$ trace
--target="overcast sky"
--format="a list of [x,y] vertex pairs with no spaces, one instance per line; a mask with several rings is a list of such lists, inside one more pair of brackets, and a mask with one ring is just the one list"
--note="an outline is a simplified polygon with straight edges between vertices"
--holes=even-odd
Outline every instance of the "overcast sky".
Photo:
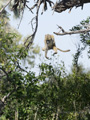
[[[39,14],[39,24],[37,33],[35,38],[34,43],[39,45],[42,48],[44,45],[44,38],[45,34],[53,34],[53,32],[58,32],[59,30],[58,28],[57,30],[57,25],[59,25],[61,26],[67,31],[74,26],[80,23],[80,21],[84,20],[85,19],[89,16],[90,16],[90,4],[85,4],[82,11],[81,8],[82,7],[77,8],[73,8],[71,11],[71,13],[67,13],[70,11],[68,10],[67,10],[61,13],[59,13],[53,12],[49,7],[48,11],[44,12],[43,15]],[[56,36],[55,34],[55,39],[57,47],[64,50],[68,49],[72,50],[71,51],[67,53],[63,53],[58,51],[58,54],[57,53],[56,57],[59,55],[60,56],[58,60],[55,60],[56,62],[60,63],[61,60],[65,62],[65,66],[67,67],[67,70],[71,70],[70,69],[72,62],[73,55],[75,54],[76,46],[79,42],[79,35],[74,35]],[[18,31],[24,36],[30,35],[32,32],[31,25],[29,24],[33,16],[32,15],[28,9],[26,9],[24,13],[23,19],[19,28]],[[87,53],[85,50],[83,54],[84,55],[83,58],[80,59],[80,63],[84,63],[86,69],[90,67],[90,63],[87,57]],[[10,22],[13,27],[17,29],[20,21],[19,19],[15,20],[13,17],[13,13],[12,13],[10,18],[11,20]],[[50,51],[48,55],[51,57],[51,55]],[[50,60],[46,60],[47,63],[51,61]],[[54,58],[53,57],[53,61],[54,63]],[[44,58],[44,54],[43,52],[43,56]],[[42,11],[42,6],[41,9]]]

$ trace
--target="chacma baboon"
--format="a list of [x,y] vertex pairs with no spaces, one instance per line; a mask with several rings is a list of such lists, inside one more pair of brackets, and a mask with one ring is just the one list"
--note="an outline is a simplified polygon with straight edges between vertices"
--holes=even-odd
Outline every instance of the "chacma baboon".
[[55,51],[53,55],[56,54],[57,54],[57,50],[60,50],[62,52],[69,52],[71,50],[62,50],[56,47],[54,36],[55,35],[46,34],[45,37],[44,41],[45,45],[45,47],[41,49],[44,51],[45,51],[45,56],[48,60],[49,58],[48,59],[47,54],[48,50],[54,49],[53,50]]

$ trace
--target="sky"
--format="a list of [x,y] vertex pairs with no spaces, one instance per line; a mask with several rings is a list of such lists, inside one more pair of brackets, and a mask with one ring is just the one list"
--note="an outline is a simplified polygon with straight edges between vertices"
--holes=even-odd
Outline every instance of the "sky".
[[[57,13],[52,11],[50,7],[45,13],[44,11],[43,15],[39,14],[39,23],[38,28],[35,39],[34,40],[34,44],[39,45],[41,49],[43,46],[44,48],[44,38],[45,34],[53,34],[53,32],[58,32],[59,30],[57,26],[58,25],[63,27],[64,29],[64,30],[68,31],[74,26],[79,24],[81,22],[79,21],[85,20],[89,15],[90,17],[90,4],[85,4],[82,11],[81,7],[76,8],[74,7],[69,14],[69,10],[67,10],[61,13]],[[46,63],[53,62],[54,64],[59,63],[63,60],[68,71],[70,71],[72,63],[73,55],[75,54],[77,45],[80,43],[79,40],[79,35],[77,34],[75,35],[67,35],[61,36],[53,35],[55,36],[56,46],[61,49],[64,50],[70,49],[71,51],[67,53],[63,53],[59,51],[58,50],[58,54],[53,57],[53,56],[50,55],[52,54],[49,50],[48,56],[52,58],[52,61],[48,60],[44,59],[41,60],[43,63],[45,61]],[[33,16],[28,9],[25,9],[23,18],[21,23],[19,29],[18,29],[18,25],[20,21],[20,19],[14,19],[12,11],[11,13],[10,20],[10,24],[20,32],[23,36],[24,37],[31,34],[32,32],[31,26],[30,24],[31,18],[35,16],[35,13]],[[85,68],[88,69],[89,69],[90,65],[90,63],[87,57],[87,53],[88,52],[84,51],[82,56],[79,61],[80,64],[84,64]],[[42,58],[44,58],[44,52],[42,52]],[[42,11],[42,7],[41,5],[41,9]]]

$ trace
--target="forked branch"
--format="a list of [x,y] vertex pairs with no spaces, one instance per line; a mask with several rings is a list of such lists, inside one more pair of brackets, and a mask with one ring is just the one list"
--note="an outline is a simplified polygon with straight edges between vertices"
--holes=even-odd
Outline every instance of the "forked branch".
[[74,31],[68,31],[68,32],[64,30],[61,26],[57,26],[61,29],[60,30],[59,32],[53,32],[54,34],[59,35],[66,35],[77,34],[90,32],[90,27],[88,27],[85,29],[78,30]]

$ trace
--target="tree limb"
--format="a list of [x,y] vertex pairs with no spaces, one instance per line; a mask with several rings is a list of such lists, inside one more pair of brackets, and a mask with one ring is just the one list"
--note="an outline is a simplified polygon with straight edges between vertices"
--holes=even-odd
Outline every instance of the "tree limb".
[[60,25],[59,27],[61,30],[60,29],[61,33],[59,32],[53,32],[54,34],[59,35],[66,35],[77,34],[90,32],[90,27],[88,27],[85,29],[84,29],[73,31],[66,32]]
[[38,16],[40,7],[41,1],[42,0],[39,0],[37,4],[37,8],[36,15],[35,19],[36,23],[35,29],[32,35],[29,36],[26,40],[24,44],[25,45],[29,39],[30,39],[30,40],[26,46],[27,50],[33,42],[35,36],[37,31],[38,25]]
[[86,3],[90,3],[90,0],[61,0],[63,1],[56,2],[56,3],[53,8],[55,12],[61,13],[62,12],[68,9],[72,9],[73,7],[77,7],[81,6],[83,9],[83,5]]

